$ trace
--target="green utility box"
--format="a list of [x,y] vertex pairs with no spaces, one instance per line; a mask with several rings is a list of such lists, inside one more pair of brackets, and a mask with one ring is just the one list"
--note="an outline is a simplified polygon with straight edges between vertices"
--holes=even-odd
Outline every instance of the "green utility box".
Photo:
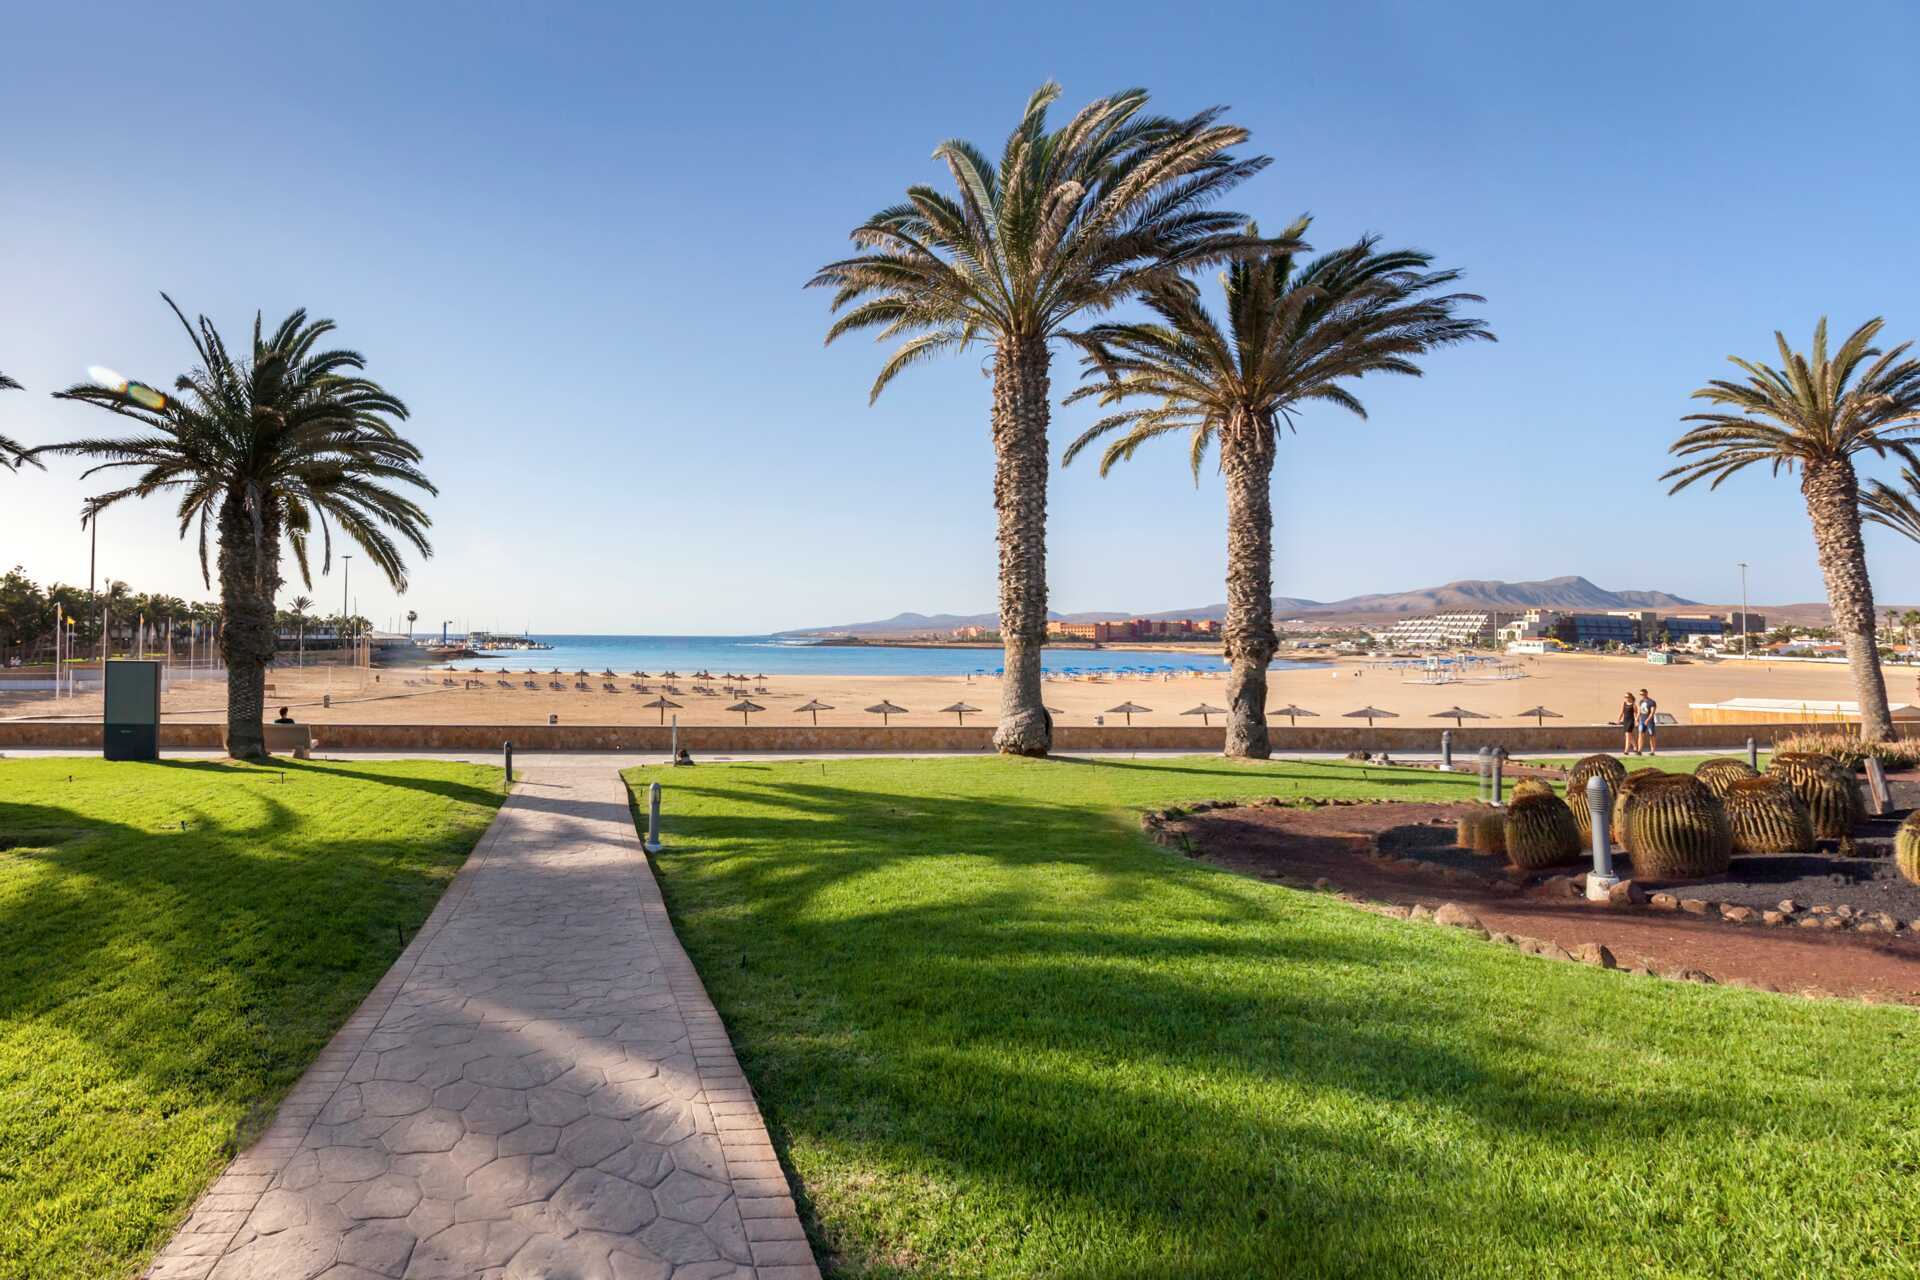
[[103,755],[109,761],[157,760],[161,693],[161,663],[154,661],[108,661],[104,666],[104,700]]

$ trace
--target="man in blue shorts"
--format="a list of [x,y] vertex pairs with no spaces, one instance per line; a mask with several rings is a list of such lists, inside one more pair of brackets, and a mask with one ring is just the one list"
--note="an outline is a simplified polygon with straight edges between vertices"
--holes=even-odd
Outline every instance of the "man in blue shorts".
[[1657,704],[1646,688],[1641,688],[1637,702],[1638,724],[1638,743],[1640,751],[1649,755],[1657,755]]

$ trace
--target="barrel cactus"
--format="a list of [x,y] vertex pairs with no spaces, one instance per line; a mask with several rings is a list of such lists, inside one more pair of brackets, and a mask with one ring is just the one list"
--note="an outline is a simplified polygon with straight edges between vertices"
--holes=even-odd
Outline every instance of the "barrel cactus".
[[1736,852],[1755,854],[1798,852],[1812,849],[1814,841],[1813,828],[1806,808],[1784,780],[1774,776],[1759,775],[1751,778],[1737,778],[1728,783],[1722,796]]
[[1695,775],[1718,798],[1724,802],[1729,786],[1733,781],[1757,777],[1759,772],[1743,760],[1731,757],[1720,757],[1703,762],[1695,771]]
[[1771,761],[1768,773],[1786,782],[1807,808],[1816,838],[1837,839],[1847,836],[1862,816],[1863,808],[1852,770],[1831,756],[1808,753],[1781,753]]
[[1701,878],[1725,873],[1732,855],[1732,834],[1725,808],[1704,785],[1690,775],[1676,774],[1661,780],[1649,779],[1636,788],[1628,814],[1629,842],[1635,877],[1659,880]]
[[1920,884],[1920,810],[1916,810],[1905,819],[1896,831],[1895,844],[1896,863],[1901,874],[1909,882]]
[[1503,833],[1506,853],[1513,865],[1527,869],[1543,869],[1577,860],[1583,845],[1570,807],[1556,795],[1536,793],[1516,797],[1506,810]]
[[1610,793],[1617,793],[1628,772],[1618,759],[1604,753],[1584,757],[1574,764],[1567,779],[1566,797],[1584,845],[1591,840],[1591,814],[1586,802],[1587,786],[1593,776],[1598,775],[1606,777]]
[[1623,850],[1630,849],[1629,817],[1636,794],[1642,786],[1655,780],[1674,776],[1655,768],[1645,768],[1628,773],[1616,786],[1611,822],[1611,833],[1613,844]]
[[1499,856],[1506,855],[1503,812],[1499,809],[1487,808],[1478,811],[1473,815],[1474,827],[1471,847],[1476,852]]
[[1551,797],[1556,795],[1551,783],[1539,778],[1526,778],[1516,783],[1510,794],[1510,799],[1516,800],[1529,795],[1543,795]]

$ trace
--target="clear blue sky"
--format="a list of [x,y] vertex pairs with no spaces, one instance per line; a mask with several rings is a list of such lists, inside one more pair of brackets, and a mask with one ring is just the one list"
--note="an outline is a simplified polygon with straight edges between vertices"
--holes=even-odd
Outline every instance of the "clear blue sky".
[[[855,223],[913,182],[944,180],[929,152],[948,135],[998,145],[1034,85],[1058,78],[1068,106],[1139,83],[1170,113],[1226,102],[1274,162],[1234,203],[1272,225],[1307,209],[1323,246],[1372,230],[1465,269],[1502,341],[1436,356],[1425,379],[1363,385],[1371,422],[1316,409],[1281,450],[1276,591],[1321,598],[1459,579],[1582,573],[1608,587],[1658,588],[1722,602],[1737,595],[1736,560],[1752,561],[1755,602],[1822,596],[1797,488],[1763,473],[1671,500],[1655,481],[1691,389],[1722,373],[1728,352],[1766,355],[1776,326],[1802,342],[1822,311],[1841,327],[1883,313],[1895,337],[1920,336],[1910,146],[1918,17],[1903,6],[1678,5],[1103,5],[974,7],[963,23],[887,6],[376,5],[17,8],[0,49],[0,365],[37,394],[0,396],[0,430],[35,443],[107,424],[39,394],[102,362],[157,382],[190,357],[158,290],[236,332],[299,304],[331,317],[415,412],[412,430],[444,495],[433,505],[439,551],[403,602],[356,574],[360,611],[550,630],[745,632],[923,610],[986,611],[995,601],[986,379],[968,356],[910,372],[870,409],[865,394],[882,353],[860,339],[822,350],[826,296],[800,287]],[[1101,482],[1084,463],[1055,476],[1050,567],[1056,609],[1170,609],[1223,598],[1222,503],[1214,476],[1196,491],[1172,445]],[[43,578],[86,579],[77,463],[56,461],[49,475],[0,476],[0,559]],[[143,586],[206,595],[164,503],[113,512],[101,531],[102,571]],[[1920,600],[1920,548],[1876,535],[1869,550],[1881,600]],[[1056,415],[1055,455],[1086,414]],[[311,593],[337,602],[338,575]]]

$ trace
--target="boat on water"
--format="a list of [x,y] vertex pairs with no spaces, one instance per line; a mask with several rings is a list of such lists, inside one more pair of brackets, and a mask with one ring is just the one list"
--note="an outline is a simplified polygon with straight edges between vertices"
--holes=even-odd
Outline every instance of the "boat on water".
[[553,649],[553,645],[535,640],[528,636],[497,635],[490,633],[477,633],[468,637],[467,646],[482,653],[493,652],[548,651]]

